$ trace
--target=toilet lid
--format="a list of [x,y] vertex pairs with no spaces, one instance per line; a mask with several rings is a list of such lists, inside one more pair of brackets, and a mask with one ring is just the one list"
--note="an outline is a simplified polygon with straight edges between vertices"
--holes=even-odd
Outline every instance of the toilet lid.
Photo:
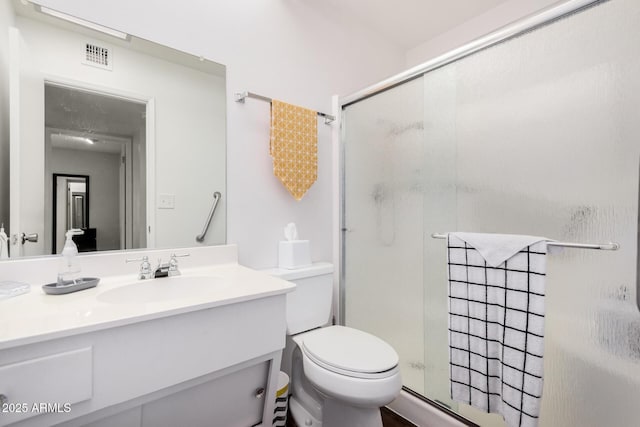
[[331,326],[313,331],[304,335],[302,346],[309,356],[331,367],[341,370],[359,373],[378,373],[390,370],[397,366],[399,359],[397,353],[391,346],[381,339],[362,331],[342,326]]

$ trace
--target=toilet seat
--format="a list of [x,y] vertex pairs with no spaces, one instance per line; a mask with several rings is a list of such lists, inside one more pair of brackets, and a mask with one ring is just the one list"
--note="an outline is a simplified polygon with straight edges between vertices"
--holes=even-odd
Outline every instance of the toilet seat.
[[383,340],[365,332],[344,326],[332,326],[305,333],[301,338],[299,345],[304,355],[317,365],[334,373],[362,379],[378,379],[385,378],[395,375],[399,371],[398,363],[399,359],[397,354],[393,348]]
[[358,377],[335,372],[320,365],[309,358],[305,353],[301,351],[302,357],[304,376],[318,392],[329,398],[344,402],[348,405],[377,409],[389,403],[398,395],[402,387],[402,382],[399,368],[395,367],[376,378],[371,377],[363,378],[366,374],[362,374]]

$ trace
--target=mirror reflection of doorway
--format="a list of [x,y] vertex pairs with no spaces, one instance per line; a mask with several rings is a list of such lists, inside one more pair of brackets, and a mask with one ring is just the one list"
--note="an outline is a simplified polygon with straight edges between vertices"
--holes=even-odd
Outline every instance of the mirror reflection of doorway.
[[[77,243],[85,240],[84,251],[118,250],[146,246],[146,104],[115,96],[46,82],[45,90],[45,180],[54,180],[44,188],[53,189],[51,196],[46,196],[46,220],[49,224],[44,229],[52,230],[51,240],[47,245],[53,254],[60,253],[64,244],[64,233],[71,228],[85,229],[85,235],[73,237],[81,251],[81,245]],[[91,179],[91,195],[82,193],[81,189],[67,191],[64,215],[58,193],[64,185],[75,186],[82,185],[70,179],[75,176],[85,176]],[[66,183],[58,182],[64,176],[68,177]]]
[[69,208],[71,212],[71,221],[70,228],[74,229],[87,227],[85,219],[86,212],[85,203],[86,203],[84,194],[73,193],[71,196],[71,203],[69,204]]
[[64,244],[66,231],[70,229],[82,229],[85,234],[73,237],[80,252],[96,251],[96,237],[95,228],[91,228],[90,223],[89,210],[90,190],[89,183],[90,177],[86,175],[60,174],[53,174],[53,194],[52,207],[53,217],[52,240],[53,244],[52,253],[61,253]]
[[68,212],[67,219],[67,225],[68,229],[80,229],[89,227],[87,219],[88,209],[86,205],[88,197],[87,196],[88,178],[87,176],[83,182],[68,182],[67,197],[67,208]]

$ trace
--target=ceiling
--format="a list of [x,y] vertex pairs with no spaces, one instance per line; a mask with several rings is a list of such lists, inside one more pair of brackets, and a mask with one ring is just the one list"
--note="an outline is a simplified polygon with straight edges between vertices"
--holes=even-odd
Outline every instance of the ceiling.
[[52,148],[57,149],[77,150],[97,152],[116,154],[122,153],[125,142],[122,140],[111,138],[106,138],[102,136],[96,137],[85,137],[83,133],[70,132],[64,131],[57,131],[51,134],[50,141]]
[[144,126],[145,122],[146,104],[130,101],[115,97],[102,95],[81,90],[47,84],[45,88],[45,125],[52,128],[69,130],[88,133],[107,134],[117,136],[131,136],[139,132]]
[[333,13],[337,13],[356,21],[400,47],[406,50],[410,49],[447,31],[509,0],[350,0],[322,0],[323,5],[331,7]]
[[121,153],[122,138],[130,138],[144,130],[146,119],[146,105],[141,103],[71,88],[47,84],[45,88],[45,126],[54,130],[51,136],[51,143],[54,148],[59,148],[111,153]]

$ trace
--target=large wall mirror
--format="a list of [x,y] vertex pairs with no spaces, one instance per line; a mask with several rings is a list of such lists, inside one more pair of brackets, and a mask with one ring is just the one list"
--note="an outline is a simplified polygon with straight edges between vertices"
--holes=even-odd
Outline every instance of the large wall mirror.
[[[5,171],[0,176],[10,178],[8,189],[0,191],[0,219],[10,231],[10,257],[46,255],[60,253],[67,228],[81,228],[86,234],[74,237],[82,251],[97,251],[224,244],[226,240],[226,133],[225,66],[119,32],[93,25],[28,2],[0,0],[6,3],[0,11],[3,41],[9,48],[8,61],[0,61],[3,97],[9,99],[9,112],[0,112],[10,127],[10,138],[0,142],[10,146],[10,162],[0,165]],[[218,205],[203,240],[195,240],[202,233],[214,201]]]

